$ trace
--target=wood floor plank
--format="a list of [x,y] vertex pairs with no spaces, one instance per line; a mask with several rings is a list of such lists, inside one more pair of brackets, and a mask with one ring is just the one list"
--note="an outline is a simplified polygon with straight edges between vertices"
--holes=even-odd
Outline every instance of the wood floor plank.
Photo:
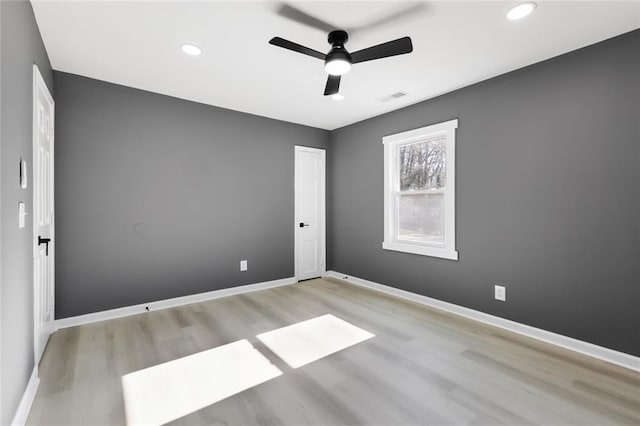
[[[246,338],[282,375],[171,422],[176,425],[321,425],[355,424],[522,425],[640,425],[640,374],[633,371],[458,316],[333,279],[318,279],[296,284],[61,330],[52,335],[40,365],[41,382],[28,419],[28,425],[126,425],[125,407],[121,376]],[[376,336],[294,370],[257,339],[256,335],[330,313]]]

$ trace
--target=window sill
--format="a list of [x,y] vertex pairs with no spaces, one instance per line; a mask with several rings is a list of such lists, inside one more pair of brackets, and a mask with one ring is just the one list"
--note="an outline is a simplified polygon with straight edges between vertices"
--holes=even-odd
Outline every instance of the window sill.
[[458,260],[458,252],[447,248],[442,248],[432,247],[396,242],[383,242],[382,246],[384,250],[389,250],[402,252],[426,256],[436,257],[451,260]]

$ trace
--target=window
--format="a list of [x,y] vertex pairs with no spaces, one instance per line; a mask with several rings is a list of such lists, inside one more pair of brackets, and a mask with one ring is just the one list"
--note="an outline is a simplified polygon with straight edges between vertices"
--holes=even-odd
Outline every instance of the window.
[[458,256],[455,246],[455,130],[458,125],[458,119],[384,137],[385,199],[385,229],[383,249],[392,250],[456,260]]

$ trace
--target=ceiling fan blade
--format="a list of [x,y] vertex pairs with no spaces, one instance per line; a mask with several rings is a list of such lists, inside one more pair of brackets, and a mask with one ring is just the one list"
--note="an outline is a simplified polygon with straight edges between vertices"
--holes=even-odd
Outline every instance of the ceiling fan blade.
[[324,32],[328,33],[334,30],[339,29],[332,25],[315,17],[310,15],[303,11],[283,2],[277,11],[279,15],[302,24],[308,26],[321,30]]
[[410,53],[413,49],[412,42],[410,37],[404,37],[399,39],[377,45],[351,53],[352,61],[353,64],[387,57]]
[[324,93],[325,96],[332,95],[338,93],[340,84],[341,76],[337,75],[329,75],[327,81]]
[[279,37],[273,37],[269,42],[270,44],[310,56],[314,57],[321,60],[325,60],[325,54],[310,48],[301,45],[284,39]]
[[379,17],[362,25],[350,29],[349,32],[351,34],[362,31],[375,29],[377,27],[386,25],[405,18],[409,16],[414,16],[418,13],[422,12],[428,5],[424,2],[409,3],[399,2],[393,7],[397,7],[396,11],[388,15]]

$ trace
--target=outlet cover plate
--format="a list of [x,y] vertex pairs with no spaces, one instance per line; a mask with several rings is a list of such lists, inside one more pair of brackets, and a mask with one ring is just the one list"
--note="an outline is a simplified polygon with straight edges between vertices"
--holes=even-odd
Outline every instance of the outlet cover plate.
[[495,299],[501,301],[506,301],[506,287],[497,285],[494,286],[495,295]]
[[247,271],[248,267],[248,265],[247,260],[241,260],[240,263],[240,271]]

